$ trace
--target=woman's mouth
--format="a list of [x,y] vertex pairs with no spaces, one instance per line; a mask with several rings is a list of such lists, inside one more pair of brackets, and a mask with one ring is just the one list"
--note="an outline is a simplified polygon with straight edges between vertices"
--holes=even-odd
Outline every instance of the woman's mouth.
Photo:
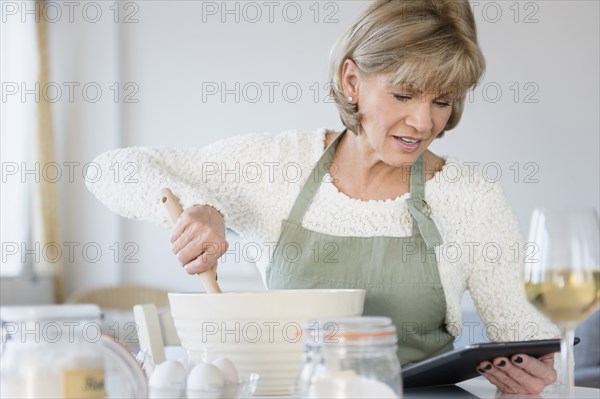
[[399,149],[406,152],[413,152],[417,150],[421,144],[422,140],[406,136],[392,136]]

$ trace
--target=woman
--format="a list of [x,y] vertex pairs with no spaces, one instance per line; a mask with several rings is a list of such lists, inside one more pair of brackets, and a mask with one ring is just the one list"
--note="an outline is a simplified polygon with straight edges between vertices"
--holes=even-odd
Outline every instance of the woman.
[[[474,19],[467,1],[378,1],[373,1],[337,43],[331,55],[330,75],[333,95],[346,129],[340,134],[322,129],[307,133],[291,131],[275,135],[247,135],[220,141],[202,149],[177,150],[138,148],[121,149],[101,155],[94,161],[107,168],[114,162],[137,162],[141,176],[138,184],[116,184],[105,179],[88,186],[93,193],[115,211],[127,217],[166,223],[155,195],[161,187],[170,187],[185,208],[171,235],[172,251],[190,275],[213,269],[228,247],[225,237],[226,225],[248,241],[258,242],[266,255],[256,261],[267,288],[366,288],[365,314],[387,315],[393,319],[399,331],[399,356],[403,365],[452,349],[453,338],[461,332],[460,300],[465,290],[469,289],[483,321],[496,327],[491,338],[497,341],[556,337],[557,329],[536,313],[520,294],[518,287],[519,260],[509,248],[521,240],[517,222],[499,186],[491,183],[456,159],[439,157],[427,149],[432,142],[456,126],[461,117],[466,92],[482,77],[485,63],[477,42]],[[556,379],[552,355],[539,359],[516,354],[512,359],[498,358],[482,363],[478,370],[504,393],[538,393]]]

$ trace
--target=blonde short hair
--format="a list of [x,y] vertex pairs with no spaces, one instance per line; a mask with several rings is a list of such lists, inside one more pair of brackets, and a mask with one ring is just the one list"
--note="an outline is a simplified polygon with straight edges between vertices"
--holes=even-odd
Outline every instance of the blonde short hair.
[[390,83],[415,88],[420,91],[432,91],[450,94],[453,98],[452,114],[440,137],[459,123],[464,107],[466,93],[480,81],[485,69],[485,60],[478,44],[474,17],[467,0],[374,0],[338,40],[331,51],[329,68],[330,92],[336,103],[343,124],[357,135],[361,130],[360,112],[357,105],[350,104],[344,94],[342,84],[343,63],[350,58],[362,74],[390,74]]

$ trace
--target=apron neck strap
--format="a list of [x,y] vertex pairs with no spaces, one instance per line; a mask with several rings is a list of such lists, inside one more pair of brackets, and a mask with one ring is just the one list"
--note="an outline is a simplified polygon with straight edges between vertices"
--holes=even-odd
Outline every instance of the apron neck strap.
[[[410,198],[407,202],[418,203],[424,202],[424,185],[425,175],[423,171],[423,159],[421,155],[411,166],[410,177]],[[418,226],[418,222],[416,219],[417,213],[413,211],[409,205],[409,211],[411,214],[413,223],[412,224],[412,235],[420,234]],[[421,210],[420,206],[415,208]],[[414,201],[410,201],[411,198],[416,200]],[[418,200],[422,198],[422,201]]]
[[431,210],[429,206],[425,201],[425,184],[426,176],[424,172],[424,166],[423,158],[421,155],[411,167],[410,180],[410,197],[407,201],[407,205],[412,218],[412,231],[413,235],[421,235],[428,248],[431,249],[443,242],[440,234],[434,222],[430,217]]
[[423,157],[419,156],[415,162],[411,165],[410,176],[410,192],[412,198],[418,196],[424,198],[425,175],[423,165]]
[[346,132],[346,130],[339,134],[327,148],[320,158],[318,162],[314,167],[296,199],[288,219],[292,222],[300,225],[305,213],[317,192],[322,182],[323,177],[328,170],[340,140]]

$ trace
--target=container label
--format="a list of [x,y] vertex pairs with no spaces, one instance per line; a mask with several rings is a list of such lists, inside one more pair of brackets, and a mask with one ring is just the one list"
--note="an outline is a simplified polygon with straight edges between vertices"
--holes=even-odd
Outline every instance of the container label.
[[63,398],[68,399],[85,399],[92,398],[94,399],[106,397],[105,386],[104,381],[105,373],[104,369],[74,369],[72,370],[66,370],[63,374]]

